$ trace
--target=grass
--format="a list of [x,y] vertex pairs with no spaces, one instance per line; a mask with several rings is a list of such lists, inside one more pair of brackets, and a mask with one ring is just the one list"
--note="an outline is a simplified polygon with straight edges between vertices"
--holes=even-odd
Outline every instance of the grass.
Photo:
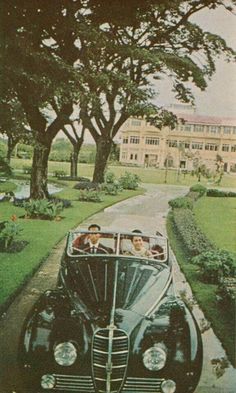
[[169,213],[167,221],[167,230],[170,243],[181,269],[182,270],[192,289],[192,291],[207,319],[210,321],[215,333],[221,341],[232,363],[235,364],[235,340],[234,336],[235,326],[235,321],[231,313],[220,305],[217,301],[216,295],[217,285],[200,282],[198,267],[190,263],[190,257],[186,252],[181,241],[176,232],[173,224],[171,212]]
[[[165,181],[165,170],[161,169],[151,168],[133,167],[117,165],[118,166],[109,165],[107,169],[115,173],[116,177],[119,177],[127,171],[136,174],[141,178],[142,182],[148,183],[159,184],[163,184]],[[197,178],[188,174],[180,174],[179,178],[176,170],[168,170],[167,184],[184,185],[190,186],[197,183]],[[68,176],[70,172],[70,162],[61,162],[49,161],[49,173],[53,174],[52,173],[56,170],[61,170],[65,171]],[[78,176],[83,176],[91,178],[93,174],[94,164],[84,164],[80,163],[78,166]],[[229,174],[225,174],[223,178],[220,186],[225,187],[236,187],[236,175]],[[14,169],[21,169],[25,166],[31,166],[31,160],[19,159],[12,159],[11,164]],[[205,185],[208,183],[207,179],[202,178],[201,184]],[[210,184],[209,187],[214,189],[214,185]]]
[[[18,218],[17,221],[23,229],[21,237],[19,239],[28,241],[29,243],[22,251],[14,254],[5,252],[0,254],[1,261],[0,266],[0,285],[1,289],[0,296],[0,308],[7,304],[14,295],[19,287],[21,287],[37,268],[40,264],[49,254],[53,246],[60,241],[71,228],[75,227],[85,219],[108,206],[125,199],[142,193],[144,191],[140,189],[135,191],[130,191],[126,190],[116,196],[112,196],[104,195],[104,202],[98,203],[73,201],[73,207],[63,210],[61,221],[52,221],[36,220],[20,218],[25,214],[24,208],[15,207],[9,202],[2,202],[0,205],[0,221],[9,220],[14,213]],[[57,195],[74,200],[78,195],[78,191],[67,188]]]
[[5,181],[7,182],[0,182],[0,193],[3,193],[11,191],[15,191],[17,187],[14,183],[10,181]]
[[202,197],[195,203],[194,208],[195,217],[198,225],[202,230],[205,235],[218,247],[236,253],[236,198]]

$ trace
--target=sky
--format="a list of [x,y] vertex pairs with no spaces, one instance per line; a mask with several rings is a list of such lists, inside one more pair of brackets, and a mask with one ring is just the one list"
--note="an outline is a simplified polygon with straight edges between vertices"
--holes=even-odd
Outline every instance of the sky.
[[[203,92],[194,87],[192,90],[194,94],[197,113],[206,115],[210,115],[224,117],[236,117],[236,63],[227,63],[222,58],[216,61],[216,71],[211,80],[207,82],[208,86],[207,89]],[[222,36],[226,41],[229,46],[236,50],[236,15],[232,14],[223,7],[221,7],[215,10],[204,10],[195,15],[193,21],[197,23],[205,30]],[[171,84],[166,80],[158,83],[159,94],[155,102],[155,103],[168,106],[176,102],[171,92]]]

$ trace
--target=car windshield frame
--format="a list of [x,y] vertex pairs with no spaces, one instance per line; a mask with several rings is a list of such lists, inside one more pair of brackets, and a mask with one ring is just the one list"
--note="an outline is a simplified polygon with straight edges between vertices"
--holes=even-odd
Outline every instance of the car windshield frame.
[[[163,236],[158,231],[156,235],[145,234],[147,233],[121,232],[109,231],[105,230],[99,231],[79,230],[69,231],[66,248],[66,253],[68,257],[75,258],[83,258],[89,256],[94,256],[94,254],[90,253],[84,248],[73,248],[73,242],[80,237],[83,242],[87,239],[88,235],[95,234],[101,234],[101,242],[103,243],[104,240],[109,239],[113,240],[113,253],[105,253],[106,257],[113,256],[111,257],[118,256],[121,258],[142,259],[147,261],[164,262],[168,262],[169,254],[168,241],[167,237]],[[148,256],[136,255],[131,255],[130,250],[132,243],[132,239],[134,236],[142,238],[144,243],[145,248],[149,251]],[[100,253],[99,247],[95,257],[104,257],[104,253]],[[107,244],[108,245],[111,249],[111,244]]]

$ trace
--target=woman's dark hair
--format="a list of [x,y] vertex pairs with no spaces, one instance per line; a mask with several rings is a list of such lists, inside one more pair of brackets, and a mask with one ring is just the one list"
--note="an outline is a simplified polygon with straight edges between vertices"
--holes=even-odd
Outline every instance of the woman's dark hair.
[[97,224],[90,224],[88,228],[89,231],[91,228],[97,228],[99,232],[101,229],[101,227]]

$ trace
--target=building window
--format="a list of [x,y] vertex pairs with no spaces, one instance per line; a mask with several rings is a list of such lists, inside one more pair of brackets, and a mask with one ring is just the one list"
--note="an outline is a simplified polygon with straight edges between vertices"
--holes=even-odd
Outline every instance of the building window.
[[131,126],[141,126],[141,120],[132,119],[131,122]]
[[177,140],[168,140],[167,142],[169,147],[177,147]]
[[223,129],[224,134],[231,134],[231,127],[226,127],[226,125]]
[[231,152],[236,152],[236,145],[232,145],[231,148]]
[[123,144],[128,144],[128,137],[124,137],[123,140]]
[[150,138],[152,137],[146,137],[145,143],[149,145],[159,145],[159,138],[154,138],[156,137]]
[[130,154],[130,160],[133,160],[133,154]]
[[204,126],[202,125],[194,125],[193,130],[195,132],[204,132]]
[[184,130],[188,132],[191,132],[192,125],[191,124],[187,124],[184,126]]
[[139,144],[140,140],[139,136],[131,136],[130,139],[130,143],[135,144]]
[[209,129],[210,127],[210,132],[215,134],[216,133],[220,133],[220,127],[216,126],[210,126]]
[[126,160],[127,158],[127,152],[122,152],[122,159]]
[[222,151],[228,152],[229,150],[229,144],[223,144],[222,147]]
[[233,127],[233,134],[236,134],[236,127]]
[[199,142],[192,142],[192,149],[201,150],[203,149],[203,143]]
[[138,154],[135,154],[134,157],[135,160],[139,159],[138,158]]
[[216,151],[218,151],[218,145],[216,144],[210,143],[206,143],[205,146],[205,150]]

